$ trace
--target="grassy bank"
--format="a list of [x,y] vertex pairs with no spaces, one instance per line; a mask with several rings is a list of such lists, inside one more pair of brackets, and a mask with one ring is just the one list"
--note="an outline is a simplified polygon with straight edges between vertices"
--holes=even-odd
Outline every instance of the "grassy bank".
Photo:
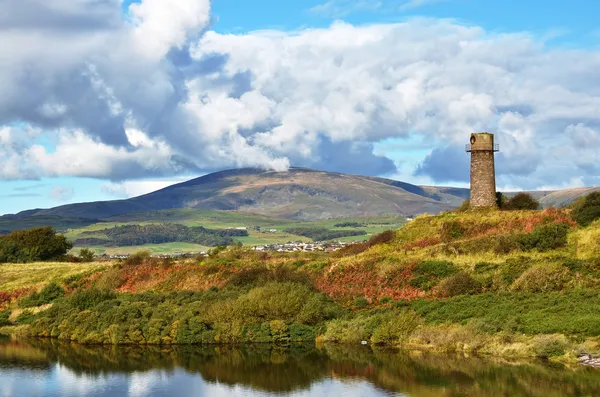
[[[271,342],[285,344],[301,341],[328,343],[362,343],[401,346],[440,351],[461,351],[485,353],[501,356],[533,356],[572,360],[581,352],[600,353],[600,249],[600,223],[579,227],[571,218],[569,211],[552,209],[543,211],[479,211],[419,217],[396,232],[387,232],[329,255],[321,253],[261,253],[238,247],[213,251],[209,257],[174,262],[137,256],[105,268],[88,267],[76,277],[53,277],[62,292],[56,296],[41,291],[37,297],[13,297],[7,311],[0,315],[0,325],[20,327],[31,335],[48,336],[85,343],[120,344],[162,344]],[[17,285],[40,287],[41,280],[23,278]],[[34,303],[44,304],[44,309],[34,314]]]

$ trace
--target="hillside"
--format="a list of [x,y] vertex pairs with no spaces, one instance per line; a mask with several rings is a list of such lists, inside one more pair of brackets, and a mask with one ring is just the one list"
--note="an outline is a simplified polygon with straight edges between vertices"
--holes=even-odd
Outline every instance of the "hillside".
[[[382,178],[350,175],[299,168],[293,168],[286,172],[278,172],[253,169],[242,169],[217,172],[131,199],[73,204],[49,209],[31,210],[10,217],[11,221],[39,216],[69,218],[106,218],[119,215],[178,208],[190,208],[208,210],[236,211],[286,219],[309,220],[364,216],[399,215],[412,215],[424,213],[437,213],[456,207],[468,196],[468,189],[422,187]],[[9,219],[5,216],[0,218],[0,229],[8,229],[1,224]]]
[[296,253],[258,252],[239,246],[212,252],[208,256],[176,261],[164,261],[139,254],[115,265],[88,269],[78,264],[46,278],[60,284],[50,284],[38,293],[31,293],[30,287],[40,288],[38,264],[9,267],[4,283],[0,277],[0,292],[4,291],[5,332],[24,332],[31,335],[62,338],[83,343],[142,344],[197,344],[314,341],[325,343],[400,345],[418,349],[481,353],[514,358],[532,356],[574,361],[580,352],[600,353],[600,296],[597,289],[600,284],[599,220],[584,228],[573,221],[570,210],[550,209],[539,211],[469,211],[419,217],[397,231],[389,231],[329,255],[325,253]]

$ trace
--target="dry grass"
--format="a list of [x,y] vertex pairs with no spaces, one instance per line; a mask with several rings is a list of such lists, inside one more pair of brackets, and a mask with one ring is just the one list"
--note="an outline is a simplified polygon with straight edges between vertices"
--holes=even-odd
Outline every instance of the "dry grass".
[[39,288],[48,283],[54,281],[59,282],[71,276],[96,270],[112,266],[114,263],[106,262],[78,263],[50,262],[37,262],[39,263],[17,264],[4,264],[0,265],[0,291],[10,291],[30,287]]

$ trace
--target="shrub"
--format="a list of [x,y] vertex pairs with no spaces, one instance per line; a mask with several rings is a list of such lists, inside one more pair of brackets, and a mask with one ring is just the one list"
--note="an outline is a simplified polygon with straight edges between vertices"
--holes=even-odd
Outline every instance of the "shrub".
[[79,253],[79,257],[82,262],[92,262],[94,258],[95,254],[93,250],[86,248],[82,248]]
[[383,304],[391,303],[392,302],[392,298],[389,296],[383,296],[385,297],[381,297],[379,300],[380,303]]
[[409,283],[411,286],[425,290],[431,289],[437,282],[443,278],[450,276],[458,271],[458,269],[452,262],[436,260],[430,260],[426,261],[422,261],[415,266],[412,271],[413,277]]
[[2,310],[4,311],[0,311],[0,326],[6,326],[11,324],[10,320],[9,319],[11,312],[10,310]]
[[507,254],[521,249],[521,243],[520,245],[521,238],[521,234],[514,234],[510,235],[502,235],[497,237],[495,246],[493,251],[497,254]]
[[440,289],[443,294],[450,297],[460,295],[471,294],[475,294],[481,290],[481,284],[470,276],[467,272],[461,271],[443,280],[440,285]]
[[365,296],[361,296],[356,298],[355,297],[353,304],[355,308],[363,308],[367,306],[368,306],[369,303]]
[[448,221],[441,224],[441,240],[444,242],[449,242],[454,240],[459,239],[464,236],[465,232],[464,228],[462,226],[459,222],[455,221]]
[[477,274],[481,274],[493,271],[497,269],[500,265],[496,263],[480,262],[475,264],[474,268],[474,272]]
[[507,199],[505,195],[504,195],[500,192],[496,192],[496,204],[498,207],[498,208],[502,209],[506,204]]
[[373,344],[397,345],[403,343],[409,336],[422,322],[421,318],[413,311],[405,311],[399,315],[395,314],[390,314],[383,317],[379,325],[375,329],[370,339]]
[[529,239],[525,241],[524,246],[528,248],[532,247],[537,249],[540,251],[547,251],[563,247],[567,245],[567,237],[569,226],[565,224],[549,224],[539,226],[529,235]]
[[31,307],[38,306],[50,303],[56,299],[65,295],[65,290],[55,283],[50,283],[43,288],[40,292],[34,292],[28,297],[20,301],[19,304],[22,307]]
[[573,219],[581,226],[587,226],[595,220],[600,218],[600,192],[594,192],[587,195],[581,202],[576,204],[573,210],[572,215]]
[[111,300],[116,298],[116,294],[111,291],[92,289],[88,289],[90,290],[81,291],[74,294],[69,297],[68,300],[69,304],[79,310],[86,310],[94,307],[98,304],[104,301]]
[[506,261],[500,268],[500,275],[502,279],[506,285],[510,285],[527,270],[530,266],[529,259],[526,257],[521,257],[517,258],[512,258]]
[[537,357],[544,358],[554,357],[564,355],[567,345],[568,345],[566,339],[561,335],[542,335],[535,339],[534,346],[534,350]]
[[505,204],[503,205],[503,209],[510,210],[538,210],[540,207],[540,203],[528,193],[520,193],[507,200]]
[[517,291],[532,292],[544,292],[555,291],[564,289],[569,280],[568,270],[564,267],[559,265],[549,265],[551,266],[538,265],[527,270],[514,282],[512,289]]
[[280,265],[270,269],[265,266],[257,266],[245,268],[231,275],[227,281],[227,285],[236,286],[242,286],[255,285],[253,286],[263,285],[268,282],[291,282],[309,285],[312,284],[309,277],[306,273],[283,265]]
[[15,320],[15,324],[21,325],[22,324],[31,324],[35,319],[35,315],[32,311],[28,310],[24,310],[22,313],[17,316]]
[[132,266],[138,266],[151,259],[151,255],[149,251],[140,251],[131,255],[127,258],[123,260],[122,265],[127,267]]
[[391,243],[394,239],[396,235],[396,231],[394,230],[387,230],[380,233],[373,235],[367,242],[368,246],[371,247],[382,244],[387,244]]

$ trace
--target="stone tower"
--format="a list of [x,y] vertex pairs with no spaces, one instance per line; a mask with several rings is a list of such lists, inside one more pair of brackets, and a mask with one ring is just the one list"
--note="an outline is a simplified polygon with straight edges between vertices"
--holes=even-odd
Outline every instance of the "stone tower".
[[471,166],[470,183],[471,187],[470,196],[470,207],[496,207],[496,193],[495,172],[494,153],[499,150],[498,144],[494,144],[494,135],[489,133],[471,133],[470,142],[466,147],[466,151],[471,153]]

